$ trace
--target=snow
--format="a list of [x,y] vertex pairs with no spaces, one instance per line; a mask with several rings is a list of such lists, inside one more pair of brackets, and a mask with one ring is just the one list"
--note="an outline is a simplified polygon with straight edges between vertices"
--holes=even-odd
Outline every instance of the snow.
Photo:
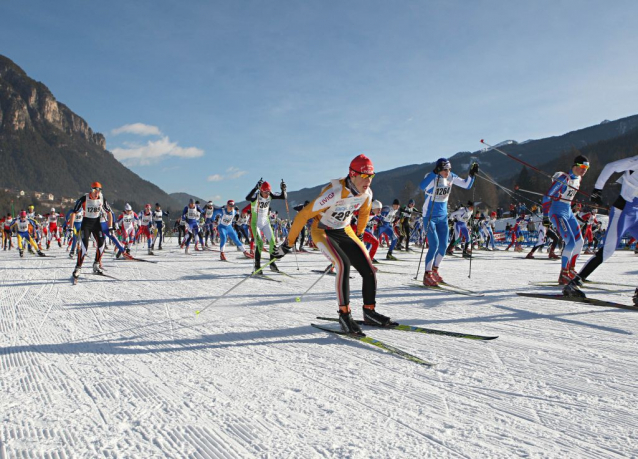
[[[317,253],[299,254],[299,271],[291,254],[279,266],[294,277],[280,283],[250,279],[199,315],[194,314],[244,278],[251,264],[233,249],[227,253],[232,263],[221,263],[215,251],[186,256],[171,243],[155,258],[158,264],[114,260],[106,254],[104,268],[121,282],[90,275],[88,265],[78,285],[70,285],[73,263],[58,247],[48,252],[58,258],[18,258],[16,250],[0,252],[2,271],[0,295],[0,458],[138,457],[215,458],[254,457],[450,458],[465,457],[635,457],[638,453],[637,312],[589,305],[516,297],[514,291],[554,291],[558,288],[531,286],[528,281],[557,280],[560,265],[547,259],[527,260],[512,252],[480,252],[472,263],[472,278],[468,279],[469,260],[447,257],[440,272],[448,282],[485,292],[485,297],[468,297],[410,287],[420,253],[394,253],[404,261],[379,265],[378,284],[378,310],[406,324],[500,337],[495,341],[483,342],[388,330],[368,330],[369,335],[438,364],[430,369],[361,344],[311,328],[318,315],[337,316],[333,277],[325,276],[300,303],[294,300],[320,277],[309,270],[325,268],[326,260]],[[634,285],[636,255],[619,251],[591,279]],[[632,288],[599,285],[616,293],[589,289],[590,296],[630,304]],[[361,317],[360,280],[352,279],[354,316]]]

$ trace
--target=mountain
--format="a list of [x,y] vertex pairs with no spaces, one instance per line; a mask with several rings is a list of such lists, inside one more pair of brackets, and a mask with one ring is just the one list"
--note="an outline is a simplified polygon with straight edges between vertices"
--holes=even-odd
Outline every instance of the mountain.
[[[613,121],[606,120],[600,124],[567,133],[563,135],[534,140],[528,140],[522,143],[510,140],[494,144],[507,153],[544,170],[551,175],[556,171],[555,167],[566,169],[575,155],[580,152],[592,155],[593,165],[589,175],[597,174],[605,163],[631,155],[638,147],[638,114]],[[454,172],[465,177],[471,162],[478,162],[482,171],[490,175],[496,182],[507,187],[516,185],[521,173],[526,174],[536,182],[530,191],[545,192],[551,183],[548,178],[526,169],[519,163],[493,150],[483,149],[472,152],[459,152],[450,157]],[[377,173],[372,184],[375,198],[384,203],[389,203],[397,197],[403,205],[410,198],[415,198],[418,208],[422,205],[424,198],[418,187],[425,174],[434,168],[433,162],[405,166]],[[483,179],[477,179],[474,189],[468,191],[455,187],[450,198],[450,205],[454,206],[470,200],[484,203],[491,208],[508,205],[513,198],[493,184]],[[290,210],[295,205],[315,198],[331,177],[327,177],[325,182],[313,187],[289,192],[289,202]],[[272,208],[284,216],[286,212],[284,204],[273,200]],[[344,164],[344,177],[347,172],[347,164]],[[608,154],[607,151],[616,151],[616,154]],[[588,184],[586,179],[583,185],[586,189]]]
[[182,192],[176,192],[174,193],[170,193],[169,196],[176,201],[181,204],[182,208],[187,205],[190,199],[200,202],[202,206],[209,201],[202,198]]
[[24,71],[8,58],[0,55],[0,165],[0,187],[31,192],[44,192],[73,199],[88,191],[91,183],[95,181],[102,183],[105,195],[110,202],[123,204],[125,200],[138,203],[159,202],[166,208],[179,207],[179,203],[154,184],[141,178],[121,164],[105,147],[105,139],[103,135],[92,130],[87,122],[62,103],[57,101],[46,85],[30,78]]

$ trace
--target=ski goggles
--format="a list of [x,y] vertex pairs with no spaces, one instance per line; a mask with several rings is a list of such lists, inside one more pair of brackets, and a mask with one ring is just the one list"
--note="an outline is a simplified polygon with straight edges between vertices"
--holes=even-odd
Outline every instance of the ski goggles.
[[590,167],[590,166],[589,162],[585,162],[581,163],[577,163],[574,165],[584,170],[588,170]]
[[368,179],[368,178],[372,179],[374,178],[376,174],[374,173],[369,174],[363,173],[361,173],[353,169],[349,169],[356,175],[359,176],[364,179]]

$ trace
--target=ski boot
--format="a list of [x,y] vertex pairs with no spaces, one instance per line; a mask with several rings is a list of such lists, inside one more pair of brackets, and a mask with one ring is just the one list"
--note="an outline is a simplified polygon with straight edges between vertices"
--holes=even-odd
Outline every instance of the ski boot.
[[46,257],[46,255],[40,250],[38,250],[37,253],[38,256],[42,257]]
[[559,259],[562,257],[558,255],[553,251],[550,251],[549,255],[548,256],[549,259]]
[[563,289],[563,295],[566,296],[571,297],[586,298],[585,293],[578,287],[582,287],[582,282],[581,277],[577,276],[571,280]]
[[465,258],[472,258],[472,256],[471,251],[465,251],[462,253],[462,257]]
[[148,255],[154,255],[154,253],[152,249],[150,248],[148,248]]
[[116,254],[116,259],[118,259],[122,256],[123,252],[122,251],[118,251]]
[[30,245],[28,245],[28,249],[29,253],[34,254],[35,252],[33,251],[33,247]]
[[363,315],[364,323],[370,325],[381,326],[385,327],[397,325],[397,323],[392,321],[389,317],[382,315],[375,311],[375,305],[363,305]]
[[104,274],[104,270],[103,269],[97,261],[93,263],[93,273],[96,274],[100,274],[98,275]]
[[392,251],[389,251],[386,256],[386,260],[398,261],[397,260],[397,258],[393,256]]
[[426,271],[424,274],[423,280],[423,284],[426,286],[438,286],[438,283],[432,274],[432,271]]
[[131,255],[130,254],[130,248],[128,247],[125,249],[126,253],[127,254]]
[[269,264],[269,266],[270,270],[274,272],[280,272],[280,271],[275,262],[273,262]]
[[60,240],[58,240],[58,243],[60,249],[62,246],[62,244]]
[[444,282],[442,278],[439,274],[438,271],[439,268],[437,267],[433,267],[431,274],[431,277],[438,283],[436,284]]
[[72,275],[74,279],[78,279],[80,276],[81,271],[81,267],[76,265],[76,266],[74,270]]
[[161,243],[158,248],[158,250],[163,250]]
[[21,258],[25,257],[24,256],[24,251],[23,249],[19,249],[19,253]]
[[236,246],[236,251],[242,251],[242,248],[240,246]]
[[245,257],[246,258],[253,259],[254,257],[255,256],[248,251],[244,251],[243,253]]
[[362,331],[360,327],[351,316],[350,306],[340,306],[339,311],[339,323],[344,333],[351,334],[351,335],[365,337],[366,335]]
[[377,260],[375,259],[377,258],[372,258],[372,260],[371,260],[373,264],[379,264],[381,263]]
[[50,248],[50,243],[48,240],[46,244],[46,249],[49,250]]
[[570,275],[569,269],[561,269],[560,276],[559,274],[558,284],[561,285],[566,285],[570,283],[572,279]]
[[638,306],[638,288],[636,288],[633,298],[634,305],[637,306]]
[[223,261],[228,261],[225,255],[225,252],[220,252],[220,260]]
[[75,254],[74,251],[71,251],[69,254],[69,258],[74,258]]
[[186,246],[185,249],[185,254],[187,254],[188,256],[189,252],[189,246]]
[[524,258],[529,259],[534,259],[535,257],[533,256],[533,252],[531,252]]

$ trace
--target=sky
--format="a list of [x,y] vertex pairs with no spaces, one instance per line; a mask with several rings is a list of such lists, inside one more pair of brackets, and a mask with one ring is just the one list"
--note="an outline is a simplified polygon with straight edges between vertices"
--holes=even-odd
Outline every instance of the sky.
[[284,178],[290,190],[318,185],[346,174],[350,159],[363,152],[373,160],[377,171],[427,162],[462,151],[478,151],[481,138],[492,144],[509,139],[521,141],[555,135],[638,113],[638,35],[634,18],[638,17],[638,1],[378,1],[374,0],[206,1],[24,1],[0,2],[0,50],[35,79],[44,82],[56,97],[107,137],[107,149],[134,172],[169,192],[186,192],[218,202],[242,199],[260,177],[274,184]]

